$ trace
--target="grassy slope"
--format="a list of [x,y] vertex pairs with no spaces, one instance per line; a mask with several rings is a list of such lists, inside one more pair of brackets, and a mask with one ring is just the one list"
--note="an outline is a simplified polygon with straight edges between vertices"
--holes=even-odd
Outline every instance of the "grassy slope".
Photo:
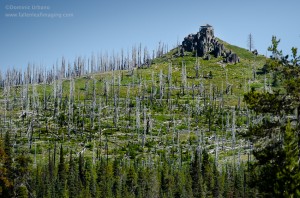
[[[53,141],[62,143],[76,152],[84,150],[90,156],[97,147],[103,155],[105,148],[106,136],[110,155],[145,155],[150,153],[156,155],[160,152],[171,152],[174,147],[174,139],[179,138],[179,142],[185,153],[189,151],[190,146],[195,147],[198,143],[196,130],[199,129],[205,133],[206,148],[212,149],[216,146],[211,137],[217,134],[226,138],[224,145],[229,148],[231,134],[217,124],[217,119],[222,119],[219,115],[215,115],[213,127],[209,133],[207,119],[204,112],[197,123],[195,116],[191,115],[191,119],[187,119],[189,112],[193,110],[197,101],[193,98],[191,89],[183,95],[179,89],[171,89],[171,98],[174,107],[169,108],[166,102],[166,91],[168,87],[166,80],[169,64],[172,63],[172,85],[179,88],[181,84],[182,61],[186,64],[188,86],[203,84],[206,91],[206,97],[213,90],[221,91],[226,89],[226,72],[227,74],[227,83],[232,85],[232,94],[223,94],[225,108],[230,115],[232,107],[239,105],[244,106],[242,99],[244,93],[249,90],[249,86],[262,87],[263,78],[259,76],[254,80],[252,67],[261,68],[265,61],[263,56],[255,57],[245,49],[230,45],[222,41],[227,48],[238,54],[241,59],[240,63],[232,65],[222,63],[222,59],[200,60],[200,74],[205,76],[211,71],[214,77],[210,79],[201,77],[196,80],[194,67],[196,59],[191,53],[184,57],[174,57],[176,50],[171,51],[162,57],[155,59],[150,68],[136,69],[131,77],[128,71],[118,71],[92,75],[92,78],[83,77],[75,79],[75,98],[77,109],[81,105],[81,112],[85,102],[89,108],[80,117],[85,120],[86,125],[83,133],[79,135],[80,128],[77,128],[77,133],[73,132],[69,141],[67,134],[67,125],[59,126],[56,119],[52,117],[53,105],[50,98],[47,111],[41,111],[39,115],[27,116],[23,124],[19,116],[21,112],[20,104],[16,104],[7,114],[12,116],[15,127],[16,141],[19,147],[28,147],[28,127],[32,119],[40,120],[34,128],[33,139],[36,139],[37,151],[39,160],[46,159],[47,148],[53,148]],[[139,134],[134,126],[135,122],[135,110],[133,109],[131,126],[127,127],[128,123],[128,116],[126,112],[126,97],[128,93],[128,87],[130,83],[130,98],[135,107],[136,97],[140,97],[144,93],[147,98],[150,94],[153,74],[156,84],[156,89],[159,89],[159,72],[163,71],[166,87],[162,106],[159,100],[159,94],[156,95],[156,99],[153,105],[149,105],[149,100],[142,101],[142,109],[140,110],[141,126]],[[93,79],[96,80],[97,105],[100,97],[103,110],[100,115],[102,134],[100,138],[98,127],[93,130],[89,124],[89,117],[88,113],[91,109]],[[153,129],[152,134],[147,134],[147,143],[145,147],[141,147],[141,136],[143,129],[143,106],[145,106],[147,113],[153,120]],[[113,127],[113,116],[114,109],[113,92],[120,92],[119,107],[120,116],[117,127]],[[70,80],[63,80],[63,95],[67,105],[70,87]],[[105,103],[104,91],[104,82],[110,82],[108,104]],[[44,85],[35,85],[42,102]],[[53,94],[53,85],[46,85],[47,96]],[[225,149],[220,152],[220,157],[231,155],[231,151]],[[242,113],[236,120],[241,122],[240,128],[246,123]],[[201,96],[200,105],[207,105],[208,98]],[[215,102],[216,107],[221,102],[221,96],[217,95]],[[11,89],[20,95],[21,87]],[[118,76],[120,76],[121,82],[120,90],[117,86]],[[61,109],[60,113],[67,116],[67,110]],[[136,153],[130,152],[128,144],[132,146]],[[31,146],[31,153],[35,154],[35,147]],[[95,141],[89,142],[90,135]],[[47,119],[48,131],[46,133],[46,123]],[[190,109],[186,108],[185,104],[189,104]],[[186,126],[189,121],[190,127]],[[176,126],[172,121],[175,120]]]

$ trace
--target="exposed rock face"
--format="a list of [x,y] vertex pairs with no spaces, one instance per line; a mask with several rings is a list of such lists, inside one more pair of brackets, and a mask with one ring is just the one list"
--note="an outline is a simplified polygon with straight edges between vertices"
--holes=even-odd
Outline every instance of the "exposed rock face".
[[230,51],[226,50],[223,44],[219,43],[217,39],[214,36],[214,31],[213,27],[207,24],[208,25],[202,26],[200,27],[200,31],[196,34],[191,34],[184,38],[184,40],[182,43],[182,48],[181,52],[183,56],[185,51],[191,52],[196,51],[198,57],[205,57],[210,54],[215,55],[213,56],[218,57],[222,56],[224,58],[224,62],[232,63],[236,63],[240,61],[239,60],[238,56]]

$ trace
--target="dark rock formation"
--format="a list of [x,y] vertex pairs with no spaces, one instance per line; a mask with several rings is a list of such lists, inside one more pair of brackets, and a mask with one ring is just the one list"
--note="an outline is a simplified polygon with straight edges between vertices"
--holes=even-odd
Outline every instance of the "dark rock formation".
[[238,56],[230,51],[226,50],[223,44],[219,43],[219,42],[214,36],[214,31],[213,27],[207,24],[208,25],[202,26],[200,27],[200,31],[196,34],[190,34],[186,37],[185,37],[183,43],[182,41],[182,46],[181,55],[184,55],[184,51],[186,51],[191,52],[196,51],[198,57],[205,57],[205,58],[209,57],[208,60],[210,58],[209,54],[213,54],[216,58],[222,56],[227,63],[235,63],[239,62],[239,60]]
[[253,54],[257,56],[258,55],[258,51],[256,49],[252,51]]
[[232,54],[228,54],[227,58],[226,56],[226,61],[224,62],[231,63],[235,63],[235,64],[239,62],[239,58],[238,57],[235,53],[230,53]]

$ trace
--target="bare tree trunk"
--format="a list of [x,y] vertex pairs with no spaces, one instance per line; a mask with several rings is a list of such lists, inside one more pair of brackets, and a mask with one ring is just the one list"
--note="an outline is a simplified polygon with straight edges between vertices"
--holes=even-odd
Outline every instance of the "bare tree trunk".
[[162,70],[160,70],[160,75],[159,76],[160,82],[160,86],[159,84],[160,88],[160,103],[162,106],[162,101],[164,93],[164,86],[163,75]]
[[139,140],[140,132],[139,132],[140,130],[140,100],[137,96],[136,99],[136,129],[138,137]]

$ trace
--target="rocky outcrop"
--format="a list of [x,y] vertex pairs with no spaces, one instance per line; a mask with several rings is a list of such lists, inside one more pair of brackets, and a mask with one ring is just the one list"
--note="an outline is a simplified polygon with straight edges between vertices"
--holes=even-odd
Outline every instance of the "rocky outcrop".
[[225,62],[230,63],[238,63],[239,61],[239,59],[237,55],[238,54],[232,53],[230,50],[229,53],[226,53],[226,58]]
[[231,63],[235,63],[239,62],[239,58],[236,54],[231,52],[231,51],[226,50],[226,49],[223,44],[218,41],[214,36],[214,31],[213,27],[207,24],[208,25],[202,26],[201,25],[199,32],[196,34],[190,34],[186,37],[185,37],[183,43],[182,41],[182,46],[181,53],[183,56],[185,51],[192,52],[196,51],[197,56],[199,57],[203,57],[207,58],[209,54],[215,55],[213,56],[218,57],[222,56],[224,58],[224,62]]
[[258,55],[258,51],[256,49],[252,51],[252,55],[253,53],[256,57]]

